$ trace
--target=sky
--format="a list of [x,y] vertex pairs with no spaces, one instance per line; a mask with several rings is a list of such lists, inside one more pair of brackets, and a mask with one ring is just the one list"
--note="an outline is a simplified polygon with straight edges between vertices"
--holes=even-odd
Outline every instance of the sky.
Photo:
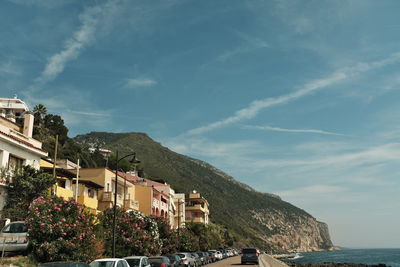
[[11,97],[15,94],[32,108],[36,104],[44,104],[50,113],[61,115],[69,129],[69,137],[94,131],[121,132],[144,132],[157,141],[177,152],[206,161],[259,191],[278,194],[283,199],[307,211],[317,219],[328,223],[333,243],[338,246],[379,248],[400,247],[400,141],[400,15],[400,1],[343,0],[339,1],[243,0],[165,0],[159,1],[115,0],[6,0],[0,2],[0,97]]

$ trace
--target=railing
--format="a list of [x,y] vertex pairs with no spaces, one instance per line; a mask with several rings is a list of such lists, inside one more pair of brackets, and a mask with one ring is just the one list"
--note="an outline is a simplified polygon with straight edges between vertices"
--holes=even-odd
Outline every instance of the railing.
[[82,195],[78,197],[78,203],[83,205],[89,208],[96,209],[98,208],[98,200],[93,198],[87,197]]
[[69,200],[74,197],[73,192],[72,190],[63,188],[64,187],[57,186],[56,189],[56,195],[63,198],[65,200]]
[[205,222],[204,218],[200,217],[186,217],[185,220],[186,222],[199,223],[203,223]]
[[111,192],[103,192],[102,202],[103,201],[113,201],[113,193]]
[[125,201],[125,209],[133,209],[138,210],[139,202],[136,200],[128,199],[126,200]]
[[285,263],[276,259],[271,256],[267,254],[262,254],[259,258],[259,266],[262,267],[287,267],[289,266]]

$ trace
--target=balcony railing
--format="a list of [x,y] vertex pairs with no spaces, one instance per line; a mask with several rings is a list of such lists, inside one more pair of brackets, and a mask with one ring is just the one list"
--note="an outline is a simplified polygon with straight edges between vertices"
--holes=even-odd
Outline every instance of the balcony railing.
[[205,223],[205,219],[201,217],[186,217],[185,220],[186,222],[199,223]]
[[125,209],[128,209],[126,210],[131,209],[138,210],[139,208],[139,202],[137,200],[127,199],[125,201]]
[[81,196],[78,197],[78,203],[83,205],[89,208],[93,209],[97,209],[98,207],[98,200],[96,199],[81,195]]
[[113,193],[111,192],[103,192],[102,202],[103,201],[107,202],[109,201],[113,201]]

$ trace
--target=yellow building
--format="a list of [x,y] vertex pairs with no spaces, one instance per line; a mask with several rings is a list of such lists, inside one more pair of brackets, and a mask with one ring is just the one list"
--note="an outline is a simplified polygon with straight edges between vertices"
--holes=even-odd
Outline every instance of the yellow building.
[[[57,182],[55,186],[51,189],[54,194],[59,197],[61,197],[65,200],[70,200],[74,199],[74,194],[72,186],[72,181],[75,177],[76,175],[75,174],[56,165],[55,167],[56,173]],[[51,174],[53,174],[53,170],[54,166],[52,162],[45,160],[42,159],[40,162],[40,168],[45,172]]]
[[185,222],[188,223],[198,223],[209,224],[209,206],[208,202],[205,198],[201,197],[200,193],[193,191],[193,192],[189,194],[188,198],[186,199],[185,208]]
[[[114,203],[115,185],[115,180],[116,176],[115,172],[107,168],[101,167],[103,168],[83,168],[79,170],[80,176],[83,180],[94,182],[103,188],[99,190],[98,199],[98,209],[102,211],[113,207]],[[117,195],[117,206],[118,206],[127,210],[139,210],[139,202],[135,200],[135,188],[133,184],[125,178],[123,173],[118,172]]]
[[[61,197],[66,200],[76,200],[80,204],[84,206],[92,213],[96,214],[98,207],[98,191],[104,187],[94,182],[88,180],[82,179],[78,179],[78,191],[76,191],[76,174],[72,171],[61,167],[56,164],[56,171],[57,183],[51,190],[56,196]],[[41,160],[41,169],[46,172],[52,174],[53,172],[53,163],[49,161],[45,160]]]

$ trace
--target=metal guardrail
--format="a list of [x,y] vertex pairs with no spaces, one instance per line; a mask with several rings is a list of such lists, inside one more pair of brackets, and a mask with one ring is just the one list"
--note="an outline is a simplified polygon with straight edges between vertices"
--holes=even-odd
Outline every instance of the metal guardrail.
[[285,263],[276,259],[273,257],[267,254],[261,254],[259,258],[259,266],[262,267],[287,267],[289,266]]

